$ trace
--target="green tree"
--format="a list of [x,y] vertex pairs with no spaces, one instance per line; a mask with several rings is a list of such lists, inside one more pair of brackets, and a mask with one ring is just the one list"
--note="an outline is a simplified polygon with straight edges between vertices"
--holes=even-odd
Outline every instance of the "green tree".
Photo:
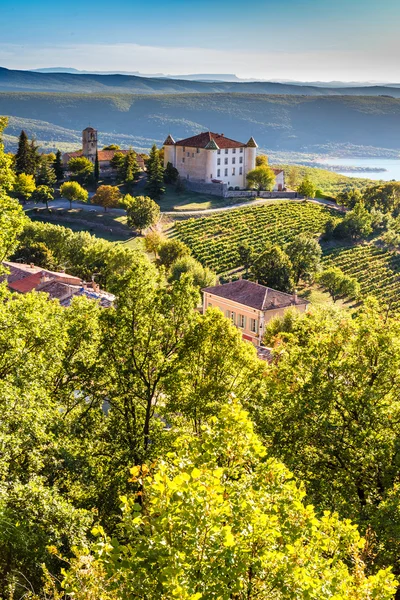
[[111,150],[120,150],[120,146],[116,144],[111,144],[104,147],[103,148],[104,151]]
[[365,207],[363,202],[358,202],[351,211],[347,212],[343,220],[336,225],[334,232],[334,237],[349,237],[355,240],[367,237],[373,232],[372,223],[372,217],[369,211]]
[[160,198],[165,191],[164,182],[164,170],[160,156],[160,154],[155,144],[152,147],[147,164],[147,181],[146,188],[150,196],[156,200]]
[[[318,519],[313,507],[303,503],[304,492],[298,488],[289,471],[278,461],[269,459],[245,412],[235,405],[222,405],[219,417],[196,437],[183,436],[176,441],[174,452],[159,460],[154,470],[144,465],[131,468],[132,479],[142,490],[140,495],[130,495],[122,498],[123,514],[120,543],[107,539],[101,527],[93,530],[100,538],[90,558],[77,558],[62,585],[67,590],[77,590],[79,597],[93,597],[93,586],[97,589],[96,597],[105,597],[117,590],[116,598],[132,597],[139,588],[143,596],[149,599],[178,597],[183,600],[199,600],[203,598],[234,598],[244,600],[273,597],[279,600],[294,598],[342,598],[390,600],[395,588],[394,577],[388,571],[378,571],[375,576],[366,577],[360,553],[363,542],[353,525],[328,512]],[[82,580],[82,575],[88,568],[92,576]]]
[[54,192],[53,188],[45,185],[39,185],[34,191],[31,198],[35,203],[44,203],[49,211],[49,207],[48,205],[50,201],[54,200]]
[[26,246],[20,244],[17,250],[11,258],[15,261],[20,261],[26,264],[34,263],[34,264],[47,269],[54,269],[56,265],[54,256],[51,250],[42,242],[33,242]]
[[263,253],[261,253],[254,262],[251,268],[251,272],[254,278],[261,284],[285,292],[289,293],[293,290],[294,284],[292,276],[293,271],[291,262],[287,254],[280,247],[268,242]]
[[261,154],[256,156],[256,167],[263,166],[268,166],[269,162],[268,161],[268,156],[264,154]]
[[302,181],[297,188],[297,193],[306,198],[314,198],[316,193],[316,188],[315,186],[308,177],[305,177]]
[[357,298],[360,292],[360,287],[357,280],[348,276],[338,267],[331,267],[321,272],[318,276],[318,282],[329,294],[335,303],[340,297]]
[[322,510],[334,510],[356,522],[368,537],[368,545],[363,556],[372,571],[378,566],[393,566],[396,574],[400,574],[398,480],[399,474],[398,447],[400,431],[398,390],[400,372],[399,321],[380,310],[377,301],[369,300],[356,315],[336,308],[311,311],[293,321],[289,334],[276,327],[275,338],[269,342],[279,349],[279,359],[266,374],[264,402],[249,407],[267,446],[307,484],[307,499]]
[[255,255],[254,250],[247,241],[245,241],[239,244],[237,249],[239,257],[240,263],[244,266],[246,271],[247,276],[249,269],[252,265],[255,259]]
[[139,230],[140,234],[144,230],[156,224],[160,217],[160,208],[151,198],[144,196],[133,197],[127,194],[124,198],[124,202],[127,213],[127,222],[129,227]]
[[53,166],[56,177],[56,181],[58,182],[63,180],[64,174],[64,170],[62,160],[62,155],[60,150],[57,150],[56,157]]
[[72,209],[72,201],[87,202],[88,200],[88,192],[83,188],[81,186],[78,182],[73,181],[71,182],[66,182],[62,184],[60,188],[60,192],[61,196],[66,198],[70,203],[70,209]]
[[94,170],[94,166],[92,162],[87,158],[82,156],[83,157],[75,157],[71,158],[68,162],[67,169],[71,174],[71,178],[75,181],[81,184],[89,183],[93,178]]
[[36,143],[35,139],[33,137],[30,143],[29,147],[27,173],[32,175],[36,177],[39,168],[42,161],[42,158],[39,152],[39,147]]
[[295,285],[299,284],[300,279],[312,281],[320,269],[322,252],[321,248],[318,241],[306,234],[301,234],[286,246],[285,250],[292,264],[294,280]]
[[8,118],[0,116],[0,193],[3,191],[7,192],[12,191],[15,180],[15,175],[12,166],[12,157],[4,152],[4,147],[2,137],[3,132],[6,127],[8,123]]
[[175,239],[168,239],[162,243],[158,251],[159,255],[159,263],[164,266],[168,269],[179,259],[185,256],[190,255],[190,250],[182,241]]
[[145,248],[147,253],[154,253],[154,258],[157,258],[159,250],[161,246],[165,239],[161,232],[156,230],[152,230],[147,233],[144,239]]
[[99,162],[98,151],[96,151],[96,154],[94,168],[94,178],[96,182],[99,181],[100,177],[100,167]]
[[57,180],[54,168],[47,160],[43,160],[41,163],[37,179],[37,185],[39,186],[54,187]]
[[164,179],[165,183],[170,184],[176,184],[179,176],[179,171],[173,166],[171,162],[168,162],[164,172]]
[[299,175],[298,170],[296,166],[290,166],[287,171],[286,176],[286,182],[289,189],[296,189],[298,184]]
[[30,164],[30,152],[28,136],[26,134],[24,130],[22,130],[19,136],[18,147],[15,157],[15,170],[17,174],[25,173],[29,174]]
[[258,190],[272,190],[275,184],[275,175],[273,170],[267,165],[261,165],[256,167],[252,170],[248,172],[246,176],[248,185],[249,187],[254,188]]
[[98,187],[98,188],[94,196],[92,196],[91,201],[92,204],[99,205],[103,207],[105,212],[107,211],[107,208],[117,208],[119,205],[122,198],[122,195],[118,187],[109,185],[102,185]]
[[128,153],[125,155],[121,174],[122,180],[128,189],[132,189],[133,184],[137,180],[140,170],[139,166],[137,161],[136,154],[131,148]]
[[122,181],[123,179],[123,175],[125,156],[122,152],[117,151],[111,159],[110,164],[113,169],[117,171],[117,175],[120,180]]
[[363,193],[363,200],[366,207],[370,210],[374,208],[378,209],[385,213],[393,214],[396,217],[400,211],[400,182],[388,182],[386,183],[380,184],[368,187]]
[[179,280],[183,274],[189,274],[193,281],[194,286],[201,289],[202,288],[215,285],[217,275],[208,268],[201,265],[197,260],[190,256],[183,256],[174,262],[171,267],[171,280]]
[[346,190],[339,193],[336,198],[338,204],[342,204],[341,205],[351,209],[358,203],[362,200],[362,196],[361,192],[357,189],[349,189],[351,190]]
[[33,175],[25,174],[26,173],[21,173],[16,176],[13,191],[17,197],[25,202],[29,200],[36,188],[35,181]]
[[[22,232],[27,220],[27,219],[22,208],[17,200],[9,198],[4,192],[0,190],[0,263],[8,257],[10,257],[18,246],[18,238]],[[1,161],[1,153],[0,155],[0,163]]]

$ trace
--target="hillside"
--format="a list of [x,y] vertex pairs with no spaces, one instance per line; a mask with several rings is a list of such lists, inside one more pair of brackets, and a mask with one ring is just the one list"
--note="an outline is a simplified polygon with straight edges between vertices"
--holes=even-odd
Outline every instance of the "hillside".
[[7,69],[0,67],[0,91],[9,91],[83,93],[138,93],[142,94],[209,93],[228,93],[310,95],[361,95],[376,96],[384,94],[400,98],[400,89],[395,87],[377,86],[342,87],[337,88],[274,82],[197,81],[188,79],[176,79],[157,77],[141,77],[137,75],[81,73],[24,71]]
[[154,140],[160,145],[169,132],[178,139],[209,129],[222,132],[231,137],[246,141],[253,134],[262,150],[278,151],[326,152],[350,145],[362,156],[364,146],[370,147],[396,150],[400,149],[400,99],[382,97],[350,96],[298,96],[254,94],[203,94],[133,95],[14,93],[1,92],[0,97],[0,114],[13,116],[6,135],[17,135],[23,126],[30,135],[36,135],[39,140],[77,144],[82,129],[90,123],[99,130],[101,139],[148,148]]

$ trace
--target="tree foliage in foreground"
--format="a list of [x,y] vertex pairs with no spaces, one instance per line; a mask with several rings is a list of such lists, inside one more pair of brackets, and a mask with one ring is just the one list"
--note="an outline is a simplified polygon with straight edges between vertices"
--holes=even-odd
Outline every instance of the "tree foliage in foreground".
[[140,232],[156,224],[160,217],[160,206],[149,197],[143,196],[133,197],[127,194],[124,198],[124,204],[126,208],[127,216],[127,222],[129,227],[136,229]]
[[395,573],[400,574],[400,524],[398,511],[400,464],[399,456],[400,422],[400,326],[398,320],[380,312],[376,301],[370,300],[356,317],[342,310],[334,309],[321,311],[313,310],[301,317],[293,313],[268,325],[266,342],[275,347],[278,359],[267,374],[265,401],[250,408],[265,441],[274,455],[278,457],[305,483],[309,500],[321,510],[337,510],[341,516],[353,519],[368,536],[369,541],[366,559],[370,565],[394,565]]
[[[235,404],[221,405],[220,416],[202,429],[198,437],[186,436],[177,440],[174,450],[158,460],[154,470],[145,465],[133,467],[131,471],[132,480],[141,490],[137,496],[129,495],[122,498],[121,541],[107,539],[100,527],[93,530],[100,538],[91,555],[78,555],[66,576],[63,584],[67,594],[79,599],[89,597],[130,598],[138,593],[150,600],[173,598],[196,600],[212,598],[233,598],[240,600],[263,598],[285,599],[296,598],[308,599],[335,598],[339,600],[364,599],[389,600],[394,590],[393,577],[386,570],[369,577],[365,575],[361,554],[364,545],[354,525],[327,512],[318,519],[313,506],[303,504],[304,491],[296,485],[291,474],[280,462],[266,458],[266,450],[254,432],[246,413]],[[83,564],[86,568],[82,578]]]

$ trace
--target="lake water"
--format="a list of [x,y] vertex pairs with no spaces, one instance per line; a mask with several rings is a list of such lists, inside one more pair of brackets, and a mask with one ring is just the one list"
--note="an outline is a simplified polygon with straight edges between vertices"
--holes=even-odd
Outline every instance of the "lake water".
[[357,171],[353,172],[349,171],[334,171],[352,177],[366,178],[374,180],[382,180],[389,181],[395,179],[396,181],[400,181],[400,159],[370,158],[336,158],[332,157],[327,159],[318,159],[318,162],[331,165],[379,168],[383,168],[387,171],[379,172],[363,172]]

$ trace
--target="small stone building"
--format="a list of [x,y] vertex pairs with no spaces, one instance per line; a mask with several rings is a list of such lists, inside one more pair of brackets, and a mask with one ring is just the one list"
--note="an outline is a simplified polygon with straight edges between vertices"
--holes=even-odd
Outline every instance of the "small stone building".
[[[121,153],[125,155],[130,151],[128,150],[98,150],[98,131],[91,127],[88,127],[82,131],[82,149],[74,152],[64,153],[62,158],[64,169],[67,169],[68,162],[71,158],[82,157],[88,158],[95,165],[96,153],[98,154],[99,166],[100,174],[104,177],[115,175],[115,172],[110,163],[110,162],[116,153]],[[139,167],[144,171],[145,167],[143,157],[136,153],[136,159]]]

